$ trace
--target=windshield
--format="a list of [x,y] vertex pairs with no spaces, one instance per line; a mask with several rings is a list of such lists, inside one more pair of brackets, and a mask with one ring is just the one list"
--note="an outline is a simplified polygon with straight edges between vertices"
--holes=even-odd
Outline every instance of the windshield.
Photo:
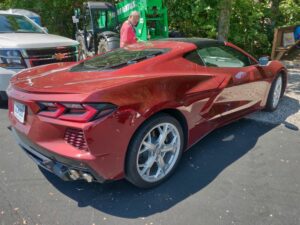
[[117,25],[117,21],[116,12],[111,10],[96,9],[92,9],[91,12],[93,20],[92,20],[94,24],[94,28],[99,29],[113,30],[115,29]]
[[0,33],[44,33],[44,32],[40,27],[36,25],[29,19],[23,16],[19,15],[6,15],[0,14]]
[[144,60],[149,59],[164,53],[168,51],[170,49],[156,49],[134,50],[122,49],[119,49],[112,51],[85,61],[74,67],[70,70],[71,72],[86,71],[97,71],[110,70],[119,69],[126,66],[137,63]]

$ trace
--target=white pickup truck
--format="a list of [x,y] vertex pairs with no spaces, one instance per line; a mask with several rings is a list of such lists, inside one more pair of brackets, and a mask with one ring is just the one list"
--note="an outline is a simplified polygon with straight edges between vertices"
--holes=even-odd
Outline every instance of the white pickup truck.
[[64,37],[49,34],[41,27],[27,17],[19,14],[3,12],[0,11],[0,102],[7,100],[6,90],[8,86],[10,78],[15,74],[21,70],[32,67],[51,63],[77,61],[78,59],[78,42]]

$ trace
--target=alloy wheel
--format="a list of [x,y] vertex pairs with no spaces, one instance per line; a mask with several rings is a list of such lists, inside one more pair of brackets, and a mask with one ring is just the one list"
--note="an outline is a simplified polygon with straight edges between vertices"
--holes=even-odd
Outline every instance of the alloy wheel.
[[273,99],[272,104],[274,108],[276,108],[279,102],[281,96],[282,90],[282,76],[279,76],[276,81],[273,95]]
[[144,137],[141,143],[138,151],[137,158],[136,162],[137,170],[140,176],[144,181],[152,183],[160,180],[167,176],[174,166],[179,156],[180,152],[181,145],[181,141],[178,129],[173,124],[169,123],[160,123],[150,130]]

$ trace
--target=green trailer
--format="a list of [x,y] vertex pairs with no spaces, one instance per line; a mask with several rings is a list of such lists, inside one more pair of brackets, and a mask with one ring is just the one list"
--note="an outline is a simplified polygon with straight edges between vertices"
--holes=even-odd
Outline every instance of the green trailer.
[[[122,25],[128,18],[132,11],[138,11],[140,14],[140,20],[136,28],[136,35],[139,41],[155,40],[156,39],[167,38],[169,33],[168,28],[168,24],[167,9],[164,5],[162,0],[126,0],[116,5],[104,2],[85,2],[82,9],[75,9],[75,14],[73,17],[73,21],[76,25],[77,30],[75,35],[80,44],[81,48],[82,58],[96,54],[105,52],[119,47],[120,39],[119,32]],[[79,23],[81,19],[83,23]],[[79,28],[81,24],[83,28]]]

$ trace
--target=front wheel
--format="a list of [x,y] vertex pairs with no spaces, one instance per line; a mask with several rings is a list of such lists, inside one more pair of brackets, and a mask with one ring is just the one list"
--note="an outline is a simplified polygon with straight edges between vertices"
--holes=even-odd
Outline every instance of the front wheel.
[[271,112],[276,110],[278,106],[283,93],[283,75],[281,74],[279,74],[275,80],[273,82],[271,86],[267,101],[267,103],[265,109],[266,111],[270,111]]
[[180,160],[183,151],[184,143],[184,137],[181,125],[176,119],[166,114],[158,114],[143,124],[133,138],[129,147],[126,168],[126,178],[137,187],[146,188],[154,187],[167,179],[172,174]]

